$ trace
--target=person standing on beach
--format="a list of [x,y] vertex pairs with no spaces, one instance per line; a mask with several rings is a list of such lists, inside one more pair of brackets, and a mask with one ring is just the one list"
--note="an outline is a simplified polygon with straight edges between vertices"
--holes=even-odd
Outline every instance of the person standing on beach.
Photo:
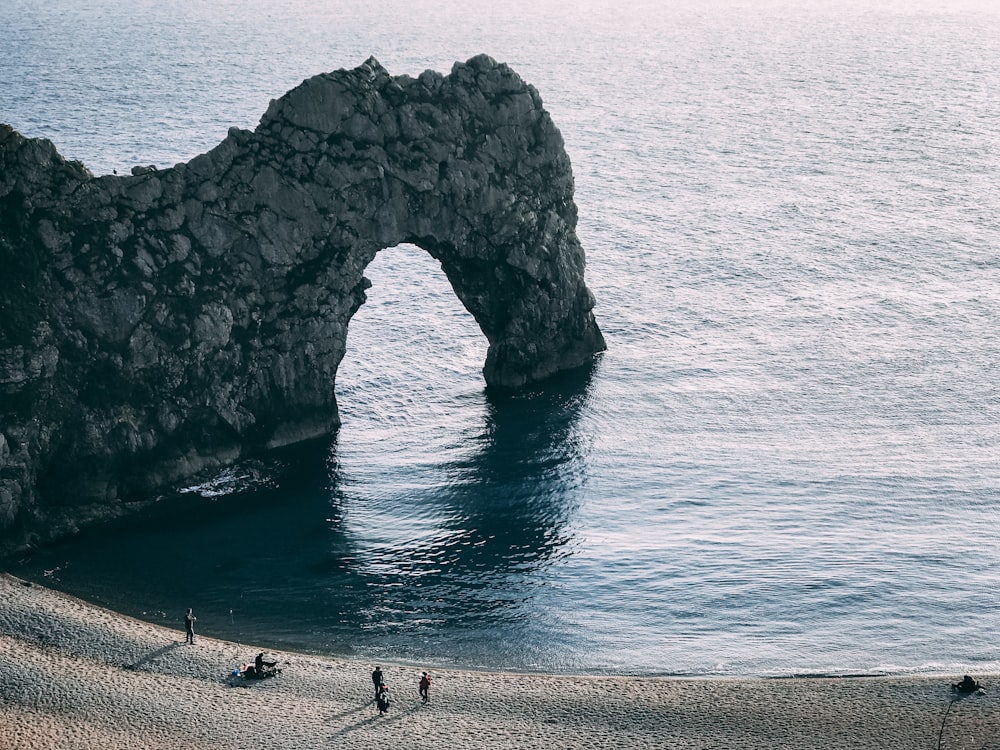
[[424,704],[429,703],[429,690],[431,682],[427,672],[423,672],[419,684],[419,693]]
[[186,644],[194,644],[194,623],[197,618],[193,614],[193,609],[188,607],[184,620],[185,618]]
[[383,674],[379,666],[376,666],[371,675],[374,686],[375,698],[378,699],[381,687],[383,683]]

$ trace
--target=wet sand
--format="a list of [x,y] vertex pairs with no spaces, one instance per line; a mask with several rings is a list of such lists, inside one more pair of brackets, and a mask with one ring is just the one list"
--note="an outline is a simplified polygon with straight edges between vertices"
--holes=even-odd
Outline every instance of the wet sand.
[[[935,750],[947,710],[941,748],[1000,748],[1000,683],[1000,675],[976,675],[988,693],[960,699],[952,707],[949,684],[961,676],[764,679],[697,679],[557,676],[462,671],[382,662],[393,703],[387,715],[380,716],[371,699],[370,662],[276,651],[198,636],[194,645],[185,645],[183,632],[145,623],[5,575],[0,582],[0,747],[12,750],[151,748],[281,749],[401,747],[563,750],[567,748],[830,748]],[[263,681],[234,681],[229,672],[262,651],[280,662],[281,676]],[[416,688],[424,669],[432,674],[431,703],[422,706]]]

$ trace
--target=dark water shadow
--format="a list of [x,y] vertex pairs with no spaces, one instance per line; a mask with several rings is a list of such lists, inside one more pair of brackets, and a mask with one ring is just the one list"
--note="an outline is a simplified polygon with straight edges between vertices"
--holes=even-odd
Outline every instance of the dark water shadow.
[[[330,551],[323,574],[338,580],[337,594],[343,604],[340,623],[356,630],[352,641],[374,657],[379,653],[418,661],[452,657],[467,665],[525,667],[540,660],[553,641],[537,629],[545,627],[536,603],[545,588],[547,569],[574,554],[578,541],[574,536],[574,521],[588,477],[589,438],[579,426],[589,398],[593,368],[587,368],[517,393],[487,393],[482,425],[460,457],[440,466],[447,478],[425,493],[411,492],[397,499],[400,514],[429,509],[434,518],[433,530],[423,526],[419,542],[412,544],[380,534],[371,535],[364,548],[348,530],[339,538],[347,547]],[[342,532],[357,505],[371,501],[367,496],[357,496],[348,478],[341,478],[335,449],[331,454],[331,512]],[[393,502],[381,498],[387,515],[394,515]]]
[[568,528],[578,505],[579,492],[587,477],[588,437],[577,428],[589,392],[590,370],[568,374],[515,394],[489,394],[484,426],[475,451],[465,460],[448,467],[452,480],[441,492],[441,503],[449,508],[447,528],[454,533],[449,545],[459,551],[453,562],[453,575],[489,570],[494,576],[516,571],[520,576],[561,555],[572,538]]
[[[570,550],[572,520],[587,472],[588,437],[578,428],[591,386],[593,367],[573,371],[517,393],[486,393],[483,423],[463,457],[442,466],[448,480],[421,497],[407,498],[440,515],[440,538],[419,549],[363,549],[343,522],[357,500],[339,467],[337,436],[276,451],[221,473],[197,491],[178,493],[138,515],[88,531],[78,538],[50,547],[10,567],[16,575],[58,588],[143,619],[177,628],[187,607],[195,606],[202,634],[238,641],[350,655],[357,648],[379,647],[403,656],[413,641],[434,642],[444,650],[455,628],[497,627],[526,618],[524,580]],[[375,554],[391,563],[376,571],[368,563]]]

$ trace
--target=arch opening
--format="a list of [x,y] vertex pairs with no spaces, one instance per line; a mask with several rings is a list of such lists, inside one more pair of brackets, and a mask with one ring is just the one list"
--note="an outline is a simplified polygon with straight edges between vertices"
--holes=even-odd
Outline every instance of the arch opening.
[[[485,404],[481,371],[489,344],[477,323],[456,294],[439,263],[427,251],[409,242],[380,250],[364,271],[371,285],[366,291],[366,300],[353,315],[348,326],[345,354],[337,369],[336,393],[341,422],[341,442],[378,440],[396,428],[403,433],[427,433],[456,426],[450,412],[468,410],[471,403]],[[362,428],[368,435],[355,434]],[[343,439],[349,432],[353,439]]]

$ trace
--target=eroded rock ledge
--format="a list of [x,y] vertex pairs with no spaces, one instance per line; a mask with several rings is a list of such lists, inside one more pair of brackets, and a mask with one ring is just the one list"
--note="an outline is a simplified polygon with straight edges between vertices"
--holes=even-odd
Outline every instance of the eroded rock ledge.
[[605,345],[592,313],[594,300],[584,282],[584,253],[577,238],[572,172],[563,142],[536,92],[506,66],[483,55],[454,66],[450,75],[392,76],[373,58],[354,70],[315,76],[272,103],[254,132],[234,128],[214,150],[169,169],[134,168],[131,176],[94,176],[79,162],[66,162],[49,141],[26,138],[0,124],[0,530],[13,545],[66,533],[83,520],[117,514],[125,503],[201,470],[258,450],[323,435],[339,425],[334,385],[351,317],[365,300],[365,268],[380,249],[409,241],[439,260],[456,293],[489,340],[484,376],[488,385],[514,388],[585,363]]

